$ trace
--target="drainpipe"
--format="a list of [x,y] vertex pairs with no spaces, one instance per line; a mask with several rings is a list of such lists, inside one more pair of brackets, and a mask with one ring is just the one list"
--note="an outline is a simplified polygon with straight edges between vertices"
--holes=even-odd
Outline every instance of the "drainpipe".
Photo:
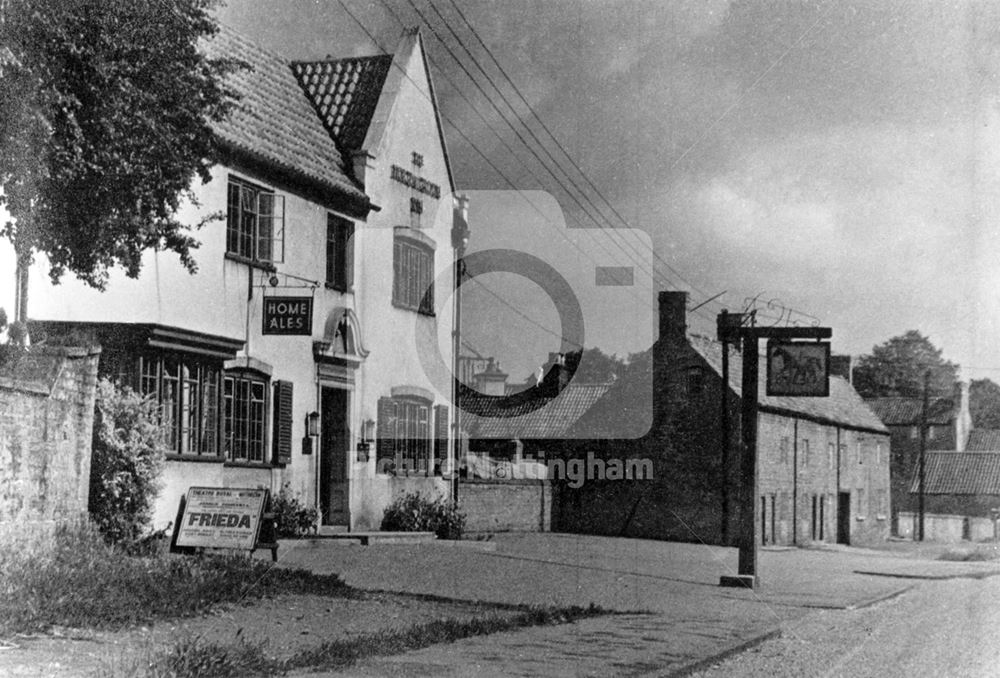
[[452,385],[452,400],[454,412],[454,430],[452,450],[453,460],[452,469],[452,502],[457,507],[459,499],[459,457],[462,441],[460,390],[459,380],[461,343],[461,286],[465,272],[464,256],[469,239],[470,230],[468,224],[468,208],[469,200],[466,195],[456,196],[456,205],[453,211],[453,223],[451,236],[455,259],[454,270],[453,352]]
[[792,497],[793,501],[792,512],[792,520],[793,524],[792,537],[792,541],[793,545],[797,545],[797,500],[798,496],[797,477],[797,460],[798,438],[798,418],[793,419],[793,488]]
[[837,516],[835,530],[836,533],[835,542],[839,543],[840,515],[840,496],[841,482],[840,478],[841,470],[841,427],[836,427],[836,494],[835,492],[837,510],[836,515]]

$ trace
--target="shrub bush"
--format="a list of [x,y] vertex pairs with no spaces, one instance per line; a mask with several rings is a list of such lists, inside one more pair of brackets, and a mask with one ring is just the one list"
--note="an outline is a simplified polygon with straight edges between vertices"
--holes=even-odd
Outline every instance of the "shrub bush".
[[432,531],[441,539],[460,539],[465,525],[465,516],[451,503],[440,497],[428,498],[418,493],[409,493],[398,498],[385,510],[380,529],[387,531]]
[[279,537],[301,537],[310,532],[315,526],[318,515],[317,510],[313,507],[304,506],[297,497],[292,495],[290,491],[290,484],[286,483],[272,499],[272,511],[275,515],[277,533]]
[[119,387],[105,378],[98,383],[89,494],[89,511],[100,532],[109,543],[127,545],[134,543],[148,530],[153,502],[160,489],[160,475],[164,466],[167,449],[165,443],[165,429],[159,420],[158,406],[151,398],[142,396],[128,387]]

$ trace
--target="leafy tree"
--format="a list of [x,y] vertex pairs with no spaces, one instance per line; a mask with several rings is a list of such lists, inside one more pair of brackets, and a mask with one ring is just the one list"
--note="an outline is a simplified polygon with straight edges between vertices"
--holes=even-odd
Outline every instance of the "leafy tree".
[[970,384],[970,409],[974,428],[1000,429],[1000,386],[989,379],[973,379]]
[[131,278],[139,274],[142,251],[150,247],[175,251],[190,272],[197,268],[191,252],[199,244],[174,216],[183,197],[193,198],[190,189],[196,175],[206,182],[216,149],[210,123],[224,119],[237,97],[222,78],[240,63],[231,60],[207,58],[198,48],[198,40],[213,35],[219,28],[209,12],[217,0],[15,0],[4,5],[0,19],[0,183],[11,221],[0,225],[0,233],[13,242],[21,265],[30,264],[34,251],[47,254],[54,283],[68,270],[99,290],[106,285],[109,267],[122,266]]
[[931,395],[951,395],[957,377],[958,365],[944,359],[941,350],[935,347],[929,339],[915,330],[910,330],[873,347],[871,355],[862,355],[854,372],[854,386],[863,397],[894,396],[921,397],[923,393],[924,373],[931,370],[930,388]]
[[602,383],[610,381],[622,376],[626,363],[616,355],[605,354],[598,346],[585,349],[580,349],[567,353],[565,359],[565,366],[574,372],[574,379],[579,383]]

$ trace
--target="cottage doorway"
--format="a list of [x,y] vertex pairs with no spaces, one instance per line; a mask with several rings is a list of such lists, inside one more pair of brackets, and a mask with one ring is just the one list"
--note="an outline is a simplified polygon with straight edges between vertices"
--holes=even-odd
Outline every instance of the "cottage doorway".
[[321,387],[320,472],[319,486],[321,519],[321,525],[344,526],[349,525],[349,506],[347,462],[350,448],[349,409],[349,390],[335,387]]
[[850,492],[838,492],[837,520],[837,543],[850,545],[850,517],[851,497]]

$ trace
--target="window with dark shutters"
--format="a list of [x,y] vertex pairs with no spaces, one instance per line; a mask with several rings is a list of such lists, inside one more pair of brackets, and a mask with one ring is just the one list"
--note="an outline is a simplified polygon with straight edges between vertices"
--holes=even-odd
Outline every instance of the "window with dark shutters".
[[405,238],[397,237],[394,243],[394,251],[393,266],[394,270],[393,293],[393,303],[398,307],[413,310],[425,315],[434,315],[434,250],[425,244]]
[[289,381],[279,381],[274,382],[274,462],[280,464],[286,464],[291,463],[292,443],[293,391],[293,383]]
[[378,408],[376,455],[376,472],[406,475],[418,474],[423,475],[431,473],[432,439],[431,401],[419,397],[405,396],[407,397],[380,398]]
[[376,449],[376,470],[380,473],[386,473],[395,472],[396,466],[396,403],[391,397],[383,397],[378,399],[377,410]]

